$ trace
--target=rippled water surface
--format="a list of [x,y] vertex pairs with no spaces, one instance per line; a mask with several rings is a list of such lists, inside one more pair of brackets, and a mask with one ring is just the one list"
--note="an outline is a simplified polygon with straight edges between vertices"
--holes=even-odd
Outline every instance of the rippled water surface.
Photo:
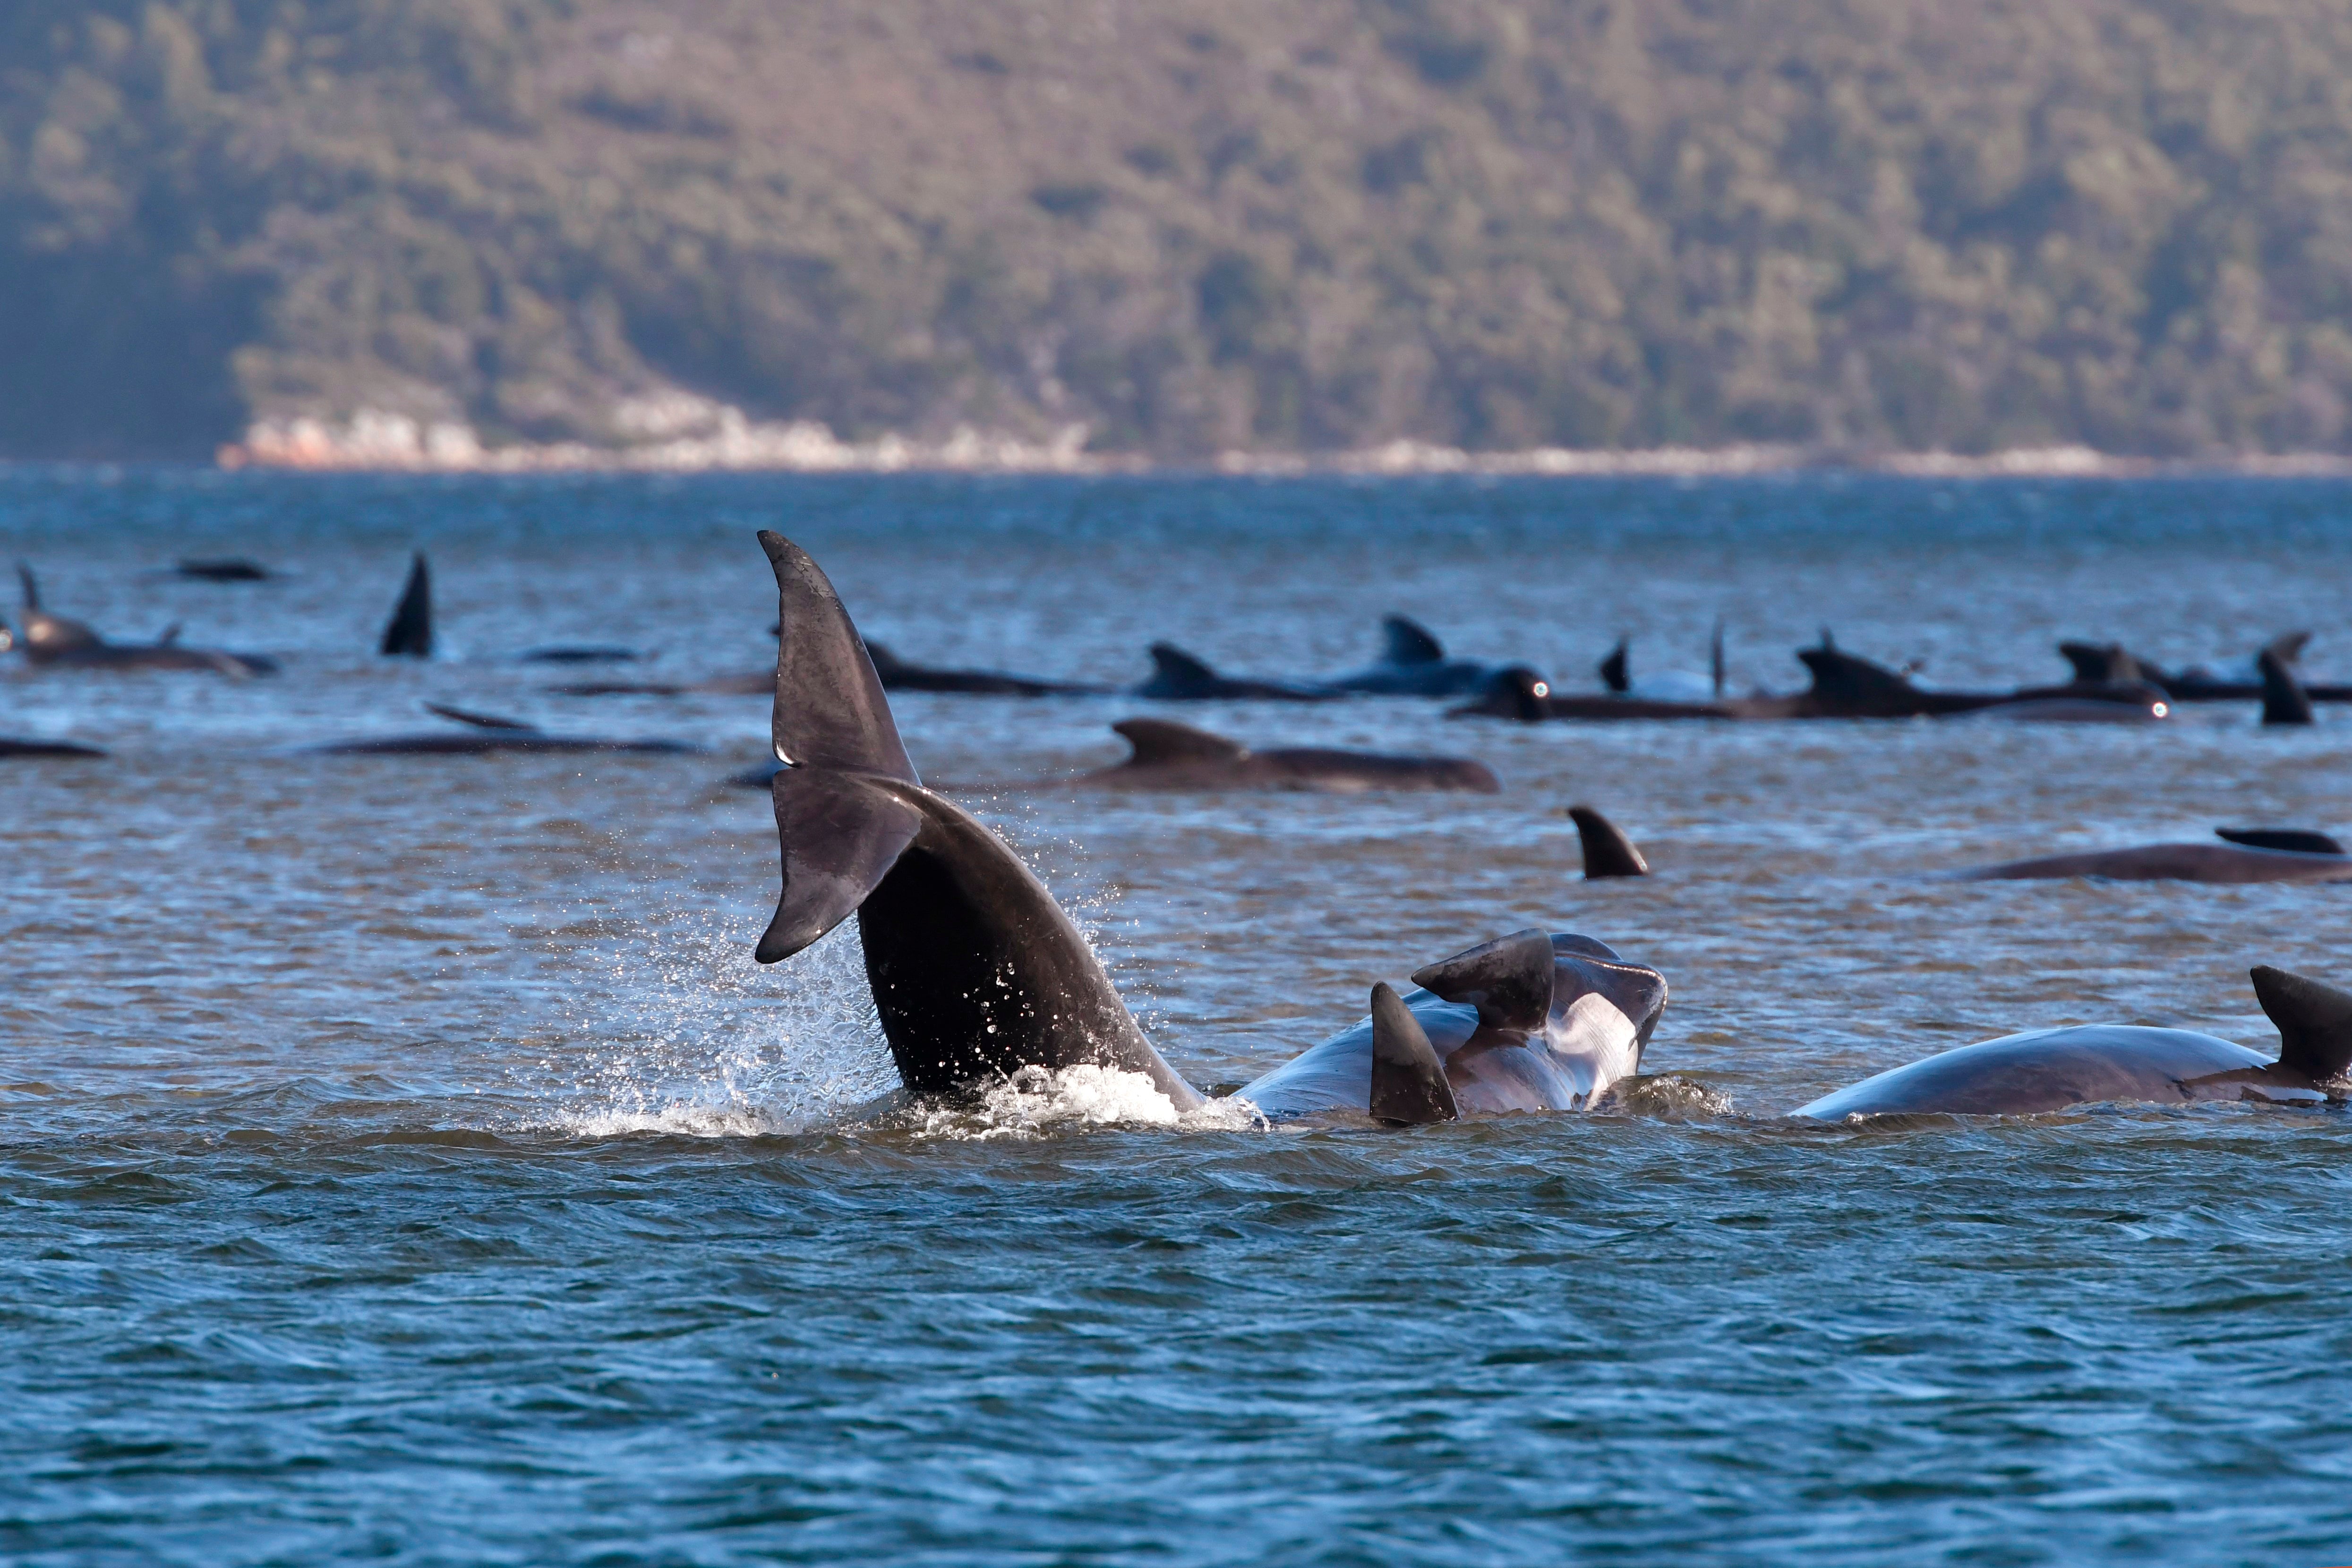
[[[1135,1098],[1072,1085],[949,1113],[898,1105],[849,929],[772,971],[750,961],[777,881],[766,800],[723,782],[764,752],[759,696],[561,697],[530,646],[619,642],[652,657],[585,675],[686,681],[766,666],[775,598],[752,530],[779,527],[817,554],[869,635],[913,660],[1131,682],[1161,636],[1243,674],[1318,675],[1368,661],[1383,612],[1415,613],[1465,655],[1528,660],[1575,690],[1621,632],[1643,675],[1699,669],[1720,616],[1738,688],[1801,684],[1790,651],[1827,624],[1843,645],[1956,686],[2058,680],[2057,637],[2113,636],[2166,662],[2221,662],[2307,626],[2313,674],[2352,677],[2352,486],[2290,483],[1590,482],[835,479],[432,481],[0,472],[0,549],[37,569],[52,606],[129,641],[160,632],[280,657],[275,680],[36,672],[0,659],[0,732],[78,737],[109,760],[0,762],[8,825],[0,885],[0,1557],[15,1563],[2321,1563],[2352,1562],[2352,1129],[2342,1115],[2205,1105],[1871,1129],[1791,1124],[1790,1108],[1889,1064],[2009,1030],[2097,1019],[2187,1026],[2273,1048],[2244,977],[2260,961],[2352,983],[2347,888],[1949,883],[1937,873],[1992,860],[2272,824],[2346,829],[2352,715],[2264,734],[2249,707],[2201,707],[2147,729],[1955,722],[1506,727],[1397,700],[1162,711],[1243,738],[1466,752],[1503,776],[1499,797],[1091,796],[1037,781],[1115,759],[1132,699],[898,699],[917,764],[1012,838],[1080,916],[1164,1054],[1202,1085],[1237,1083],[1361,1015],[1370,983],[1528,924],[1588,932],[1664,972],[1674,991],[1640,1085],[1612,1113],[1381,1132],[1159,1125]],[[588,732],[694,741],[680,757],[332,758],[315,742],[435,728],[427,699]],[[414,547],[434,559],[444,653],[395,666],[370,652]],[[1655,877],[1582,883],[1568,803],[1601,806],[1646,849]],[[157,569],[214,554],[250,554],[285,573],[260,586],[190,583]]]

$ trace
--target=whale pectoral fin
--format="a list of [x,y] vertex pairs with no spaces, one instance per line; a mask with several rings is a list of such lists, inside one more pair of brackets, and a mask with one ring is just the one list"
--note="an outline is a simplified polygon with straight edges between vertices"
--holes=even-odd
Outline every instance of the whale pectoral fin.
[[1443,1065],[1420,1022],[1390,985],[1376,982],[1370,993],[1372,1040],[1369,1111],[1372,1117],[1393,1124],[1417,1125],[1459,1119],[1459,1108]]
[[1239,761],[1248,755],[1246,747],[1225,737],[1171,721],[1136,717],[1113,724],[1112,730],[1129,741],[1132,749],[1131,764],[1148,766],[1178,762]]
[[1436,637],[1418,623],[1404,616],[1392,614],[1383,618],[1383,661],[1399,665],[1423,665],[1444,663],[1443,645]]
[[2317,981],[2269,967],[2255,967],[2250,973],[2261,1007],[2281,1032],[2279,1065],[2317,1082],[2344,1079],[2352,1066],[2352,995]]
[[1541,1029],[1549,1017],[1553,996],[1554,946],[1549,934],[1532,928],[1482,945],[1414,972],[1413,983],[1449,1001],[1475,1006],[1482,1025],[1494,1028]]
[[809,946],[859,908],[919,831],[923,819],[919,809],[871,777],[812,767],[784,767],[773,778],[772,787],[782,851],[782,885],[776,913],[759,943],[754,956],[761,964],[775,963]]
[[779,591],[779,644],[771,734],[777,759],[790,766],[870,773],[918,785],[920,780],[900,740],[876,667],[829,580],[802,548],[772,531],[761,530],[757,537],[771,560]]

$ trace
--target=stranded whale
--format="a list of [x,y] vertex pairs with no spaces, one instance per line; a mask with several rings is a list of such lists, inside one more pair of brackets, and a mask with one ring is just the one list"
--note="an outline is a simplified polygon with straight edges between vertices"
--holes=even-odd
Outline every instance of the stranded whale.
[[1334,699],[1344,695],[1331,688],[1288,682],[1227,677],[1215,671],[1203,661],[1169,643],[1153,643],[1149,651],[1155,668],[1152,675],[1131,689],[1129,695],[1152,700],[1181,701],[1231,699],[1318,702]]
[[1256,750],[1220,736],[1170,721],[1136,717],[1110,727],[1131,745],[1131,755],[1119,763],[1079,776],[1076,782],[1093,787],[1163,789],[1284,789],[1351,793],[1373,790],[1427,789],[1499,793],[1500,782],[1486,765],[1467,758],[1435,756],[1384,754],[1316,747],[1282,747]]
[[1328,682],[1329,689],[1349,693],[1441,697],[1471,695],[1483,690],[1503,667],[1475,661],[1449,659],[1437,638],[1418,623],[1403,616],[1392,614],[1382,619],[1383,653],[1377,663]]
[[[263,656],[178,646],[176,625],[152,644],[110,643],[88,624],[49,612],[42,606],[37,581],[27,565],[16,566],[23,595],[23,633],[20,643],[27,661],[37,666],[115,670],[201,670],[239,678],[273,674],[277,663]],[[5,649],[8,641],[0,637],[0,649]]]
[[2112,1025],[2035,1030],[1949,1051],[1888,1071],[1802,1106],[1795,1114],[1823,1120],[1865,1115],[1911,1113],[2012,1114],[2059,1110],[2073,1104],[2116,1101],[2181,1102],[2214,1100],[2316,1104],[2343,1097],[2347,1067],[2352,1065],[2352,994],[2275,968],[2257,967],[2250,971],[2258,1000],[2282,1036],[2276,1061],[2219,1037],[2181,1030]]
[[2120,881],[2182,881],[2219,884],[2352,881],[2352,860],[2325,834],[2294,830],[2215,830],[2223,843],[2167,842],[2043,857],[2005,862],[1956,873],[1960,881],[2099,879]]
[[[817,564],[789,539],[761,531],[781,598],[772,744],[779,767],[771,785],[782,864],[782,895],[754,956],[770,964],[802,951],[854,914],[877,1014],[902,1081],[916,1094],[961,1093],[1033,1066],[1055,1071],[1088,1064],[1142,1075],[1181,1113],[1206,1102],[1146,1040],[1086,940],[1037,877],[984,824],[923,786],[898,737],[881,684],[845,608]],[[1443,1121],[1465,1111],[1581,1109],[1634,1067],[1666,998],[1664,979],[1587,938],[1533,931],[1486,945],[1420,971],[1408,996],[1375,990],[1373,1017],[1259,1080],[1244,1096],[1273,1116],[1351,1112],[1395,1122]]]

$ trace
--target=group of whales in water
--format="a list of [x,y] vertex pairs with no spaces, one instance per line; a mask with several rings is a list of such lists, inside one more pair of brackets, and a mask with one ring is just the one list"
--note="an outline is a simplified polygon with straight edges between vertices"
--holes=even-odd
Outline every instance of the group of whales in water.
[[[793,956],[855,915],[876,1009],[903,1085],[916,1096],[965,1096],[1034,1070],[1107,1069],[1142,1075],[1181,1113],[1207,1102],[1146,1040],[1097,956],[1047,889],[999,836],[922,782],[899,737],[881,674],[827,577],[803,549],[773,532],[761,532],[781,601],[771,741],[778,767],[770,782],[782,861],[782,894],[754,956],[765,965]],[[1404,1126],[1503,1113],[1587,1111],[1638,1071],[1668,997],[1664,977],[1589,936],[1529,928],[1486,942],[1414,971],[1409,990],[1376,982],[1366,1018],[1232,1092],[1268,1120],[1362,1117]],[[2247,1100],[2287,1105],[2333,1103],[2352,1093],[2352,994],[2271,967],[2251,971],[2257,999],[2281,1034],[2275,1060],[2218,1037],[2180,1030],[2105,1025],[2039,1030],[1948,1051],[1870,1078],[1802,1106],[1796,1114],[1831,1122],[1854,1115],[2036,1113],[2092,1102]]]
[[[1605,694],[1559,694],[1533,667],[1452,658],[1431,632],[1402,615],[1384,619],[1381,656],[1369,666],[1322,681],[1231,677],[1168,643],[1151,645],[1152,674],[1135,686],[1110,687],[986,670],[921,667],[867,643],[864,653],[881,690],[1021,696],[1120,695],[1170,703],[1217,699],[1321,703],[1360,695],[1465,698],[1450,715],[1544,719],[1940,718],[1966,715],[2034,720],[2140,722],[2162,716],[2173,703],[2259,700],[2265,725],[2310,724],[2315,702],[2352,701],[2352,686],[2303,684],[2294,668],[2308,634],[2288,634],[2263,647],[2244,677],[2166,669],[2114,643],[2062,643],[2074,678],[2063,684],[1994,693],[1926,689],[1902,673],[1838,649],[1830,634],[1797,654],[1811,679],[1803,692],[1726,696],[1722,626],[1715,630],[1709,695],[1637,686],[1622,639],[1599,666]],[[1131,753],[1114,765],[1040,783],[1114,789],[1362,791],[1419,789],[1496,793],[1502,785],[1489,766],[1469,758],[1300,747],[1256,747],[1165,718],[1130,717],[1111,725]],[[2352,881],[2352,858],[2326,835],[2304,830],[2222,828],[2217,843],[2173,842],[2023,859],[1961,873],[1984,880],[2096,878],[2231,883]],[[32,665],[71,669],[203,671],[242,678],[274,674],[276,662],[260,654],[182,646],[175,626],[152,643],[117,643],[47,608],[31,569],[20,563],[21,630],[0,623],[0,652],[16,646]],[[679,740],[557,733],[515,719],[432,702],[425,709],[453,727],[326,743],[314,749],[352,754],[462,755],[510,752],[678,754],[700,749]],[[430,658],[436,643],[430,564],[418,552],[376,646],[384,658]],[[772,679],[766,673],[680,684],[603,679],[550,687],[561,696],[768,692]],[[566,665],[634,662],[635,650],[605,645],[561,645],[524,651],[524,662]],[[246,559],[183,560],[179,575],[210,582],[262,582],[274,574]],[[0,757],[99,756],[98,748],[71,740],[0,737]],[[766,763],[732,781],[765,789],[777,768]]]

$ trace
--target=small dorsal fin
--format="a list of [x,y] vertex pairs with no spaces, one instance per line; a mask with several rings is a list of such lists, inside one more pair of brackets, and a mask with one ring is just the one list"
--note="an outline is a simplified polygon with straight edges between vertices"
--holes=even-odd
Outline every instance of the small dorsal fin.
[[1376,1119],[1396,1124],[1419,1125],[1458,1119],[1459,1108],[1441,1061],[1420,1022],[1391,987],[1383,982],[1374,984],[1370,997],[1372,1041],[1369,1113]]
[[157,638],[155,645],[159,647],[176,647],[183,630],[183,623],[176,622],[170,624]]
[[2137,661],[2118,643],[2093,643],[2076,641],[2067,641],[2058,643],[2059,652],[2073,667],[2075,680],[2089,684],[2123,684],[2142,680],[2143,676]]
[[886,680],[905,668],[903,662],[896,656],[888,647],[871,639],[864,639],[864,645],[866,652],[878,676]]
[[1402,615],[1391,614],[1383,618],[1384,662],[1402,665],[1418,665],[1443,663],[1444,655],[1443,647],[1438,639],[1417,622]]
[[1727,688],[1726,624],[1719,616],[1714,623],[1710,643],[1710,673],[1713,695],[1719,701],[1724,695]]
[[1598,669],[1606,688],[1612,693],[1622,695],[1630,691],[1629,654],[1630,639],[1621,636],[1612,652],[1600,663]]
[[21,561],[16,564],[16,570],[20,582],[24,608],[28,611],[37,611],[42,608],[37,583],[34,574],[28,565]]
[[2261,723],[2265,726],[2309,726],[2315,721],[2311,702],[2289,663],[2274,644],[2263,650],[2257,660],[2263,681],[2263,704]]
[[1213,691],[1220,683],[1220,679],[1213,668],[1203,661],[1171,643],[1155,642],[1148,651],[1156,669],[1151,685],[1165,695]]
[[1486,1027],[1539,1029],[1549,1017],[1552,997],[1554,950],[1550,936],[1533,927],[1479,946],[1414,972],[1412,981],[1446,1000],[1474,1006]]
[[2280,1065],[2318,1082],[2341,1079],[2352,1066],[2352,995],[2326,984],[2269,967],[2252,967],[2250,975],[2262,1009],[2281,1032]]
[[1586,879],[1647,875],[1649,872],[1646,862],[1627,836],[1598,811],[1587,806],[1575,805],[1567,812],[1580,831]]
[[2295,829],[2244,829],[2217,828],[2215,835],[2224,841],[2252,848],[2314,854],[2343,855],[2347,852],[2341,843],[2331,836],[2316,831]]
[[427,702],[424,705],[428,711],[457,723],[487,730],[513,733],[539,733],[539,727],[530,723],[481,714],[442,704]]
[[1237,761],[1249,755],[1246,747],[1230,739],[1181,724],[1152,718],[1131,718],[1113,724],[1113,730],[1128,740],[1133,750],[1130,765],[1152,765],[1180,762]]
[[415,551],[401,598],[379,641],[379,652],[381,656],[431,657],[434,642],[430,571],[425,553]]

